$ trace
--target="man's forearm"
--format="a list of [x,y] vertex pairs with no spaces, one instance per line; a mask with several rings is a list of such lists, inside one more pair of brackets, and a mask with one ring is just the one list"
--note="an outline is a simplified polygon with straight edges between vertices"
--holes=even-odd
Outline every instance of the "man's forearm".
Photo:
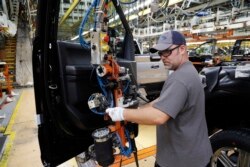
[[132,122],[135,122],[139,124],[155,125],[159,125],[164,123],[170,118],[168,115],[161,111],[153,107],[152,106],[153,103],[140,107],[139,109],[125,109],[123,115],[125,120]]
[[141,106],[138,107],[142,109],[144,108],[151,107],[152,107],[154,103],[158,100],[158,98],[148,103]]

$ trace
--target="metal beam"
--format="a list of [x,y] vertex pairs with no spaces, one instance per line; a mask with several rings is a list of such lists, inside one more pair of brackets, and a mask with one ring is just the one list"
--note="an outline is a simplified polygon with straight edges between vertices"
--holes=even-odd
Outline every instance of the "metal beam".
[[76,6],[77,6],[80,1],[81,0],[74,0],[74,1],[69,8],[65,13],[63,17],[61,18],[59,22],[59,26],[65,21],[72,12]]

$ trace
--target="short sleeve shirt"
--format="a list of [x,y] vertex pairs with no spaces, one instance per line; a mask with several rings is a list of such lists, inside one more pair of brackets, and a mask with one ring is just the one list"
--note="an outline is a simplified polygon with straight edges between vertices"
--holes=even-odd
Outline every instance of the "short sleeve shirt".
[[205,116],[205,100],[203,87],[197,71],[194,67],[191,62],[188,61],[170,75],[164,84],[158,101],[153,106],[168,115],[172,118],[164,124],[157,126],[157,149],[156,162],[162,167],[203,167],[207,165],[212,154],[211,145],[208,136],[207,126]]

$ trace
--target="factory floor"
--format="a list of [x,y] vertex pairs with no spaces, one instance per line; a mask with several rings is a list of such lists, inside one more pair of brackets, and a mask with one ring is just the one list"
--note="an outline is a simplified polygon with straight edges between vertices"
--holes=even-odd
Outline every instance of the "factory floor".
[[[0,167],[41,167],[43,166],[40,159],[40,151],[38,143],[37,133],[36,116],[35,110],[34,91],[32,87],[30,88],[25,88],[20,90],[20,97],[16,103],[17,103],[15,108],[14,115],[11,121],[11,126],[10,130],[11,132],[11,136],[9,140],[9,151],[5,155],[4,159],[0,163]],[[155,137],[155,126],[145,126],[139,125],[139,134],[136,140],[137,150],[138,148],[139,166],[142,167],[153,167],[155,160],[155,146],[154,148],[156,142]],[[79,167],[79,163],[76,162],[75,158],[72,159],[58,166],[59,167]],[[129,167],[136,167],[135,162],[131,159],[127,158],[124,162],[122,166]],[[91,167],[86,164],[82,164],[82,167]]]

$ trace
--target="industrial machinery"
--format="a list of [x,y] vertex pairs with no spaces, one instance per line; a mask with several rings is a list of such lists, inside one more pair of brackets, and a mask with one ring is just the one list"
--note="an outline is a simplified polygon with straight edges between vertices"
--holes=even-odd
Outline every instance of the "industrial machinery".
[[[101,93],[94,93],[89,97],[88,104],[90,110],[96,114],[104,115],[104,118],[108,116],[105,114],[105,110],[109,107],[113,107],[117,106],[122,107],[138,107],[137,92],[137,85],[131,81],[129,73],[130,69],[119,65],[115,55],[115,48],[112,42],[115,37],[109,33],[107,13],[109,1],[103,1],[103,12],[97,16],[102,20],[98,20],[97,26],[91,34],[91,64],[96,66],[97,81],[102,91]],[[95,158],[99,165],[104,166],[110,166],[114,161],[114,155],[113,148],[118,146],[120,150],[119,154],[129,157],[132,152],[135,156],[137,158],[136,150],[137,151],[134,139],[137,135],[137,125],[129,122],[115,122],[115,125],[109,125],[108,127],[96,129],[92,134],[94,141],[94,146],[93,153],[89,154],[95,156],[90,158]],[[123,23],[126,28],[127,22],[119,4],[117,1],[112,1]],[[126,31],[132,41],[133,44],[133,38],[128,26]],[[129,54],[125,55],[131,59],[133,55]],[[134,49],[134,45],[132,45],[132,52]],[[125,146],[127,142],[130,146]],[[94,3],[98,3],[98,1],[94,1]],[[95,4],[100,6],[100,4]]]

